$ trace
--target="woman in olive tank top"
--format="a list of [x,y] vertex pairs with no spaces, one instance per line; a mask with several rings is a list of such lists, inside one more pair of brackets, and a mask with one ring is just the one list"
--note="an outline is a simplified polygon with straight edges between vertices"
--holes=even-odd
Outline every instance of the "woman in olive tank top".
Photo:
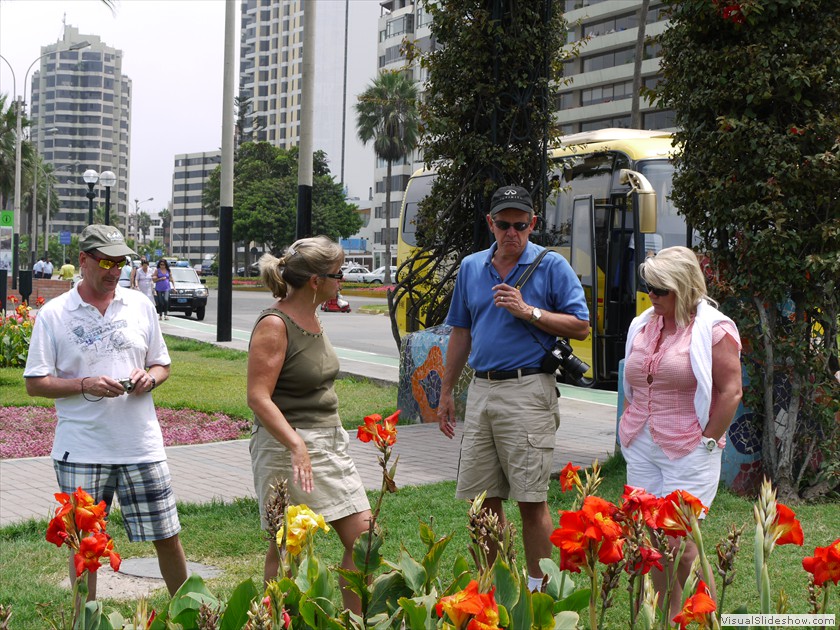
[[[368,530],[371,513],[365,489],[348,450],[349,438],[340,421],[334,383],[339,370],[338,358],[322,329],[316,310],[319,304],[336,295],[344,256],[342,248],[328,238],[321,236],[298,240],[278,259],[268,253],[260,259],[260,274],[264,285],[270,289],[277,301],[259,315],[252,334],[249,350],[247,398],[254,417],[250,447],[253,473],[263,528],[267,528],[265,507],[278,480],[287,479],[291,504],[305,504],[318,513],[336,530],[344,547],[343,568],[354,569],[351,547],[360,534]],[[276,577],[280,567],[276,546],[271,542],[266,556],[264,575],[266,582]],[[361,610],[358,598],[342,585],[344,606],[357,613]]]

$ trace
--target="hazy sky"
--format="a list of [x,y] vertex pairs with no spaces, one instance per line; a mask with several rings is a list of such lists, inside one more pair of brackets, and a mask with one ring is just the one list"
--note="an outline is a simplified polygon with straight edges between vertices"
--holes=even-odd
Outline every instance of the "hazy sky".
[[[155,201],[140,205],[144,211],[160,211],[171,199],[173,164],[175,154],[215,150],[221,147],[221,131],[225,0],[117,0],[114,13],[99,0],[0,0],[0,52],[13,66],[19,95],[23,93],[24,74],[41,53],[41,47],[60,40],[64,22],[78,28],[81,34],[98,35],[105,44],[123,51],[123,72],[132,80],[130,180],[129,200],[153,197]],[[380,12],[378,0],[349,0],[348,78],[346,124],[345,182],[352,196],[366,198],[373,183],[373,153],[371,147],[362,148],[356,139],[353,105],[357,96],[376,75],[377,20]],[[314,148],[327,151],[336,181],[340,173],[341,121],[345,0],[318,0],[316,43],[316,121],[328,121],[316,125]],[[0,60],[0,93],[12,94],[12,78],[7,64]],[[235,0],[237,57],[238,61],[240,1]],[[34,65],[26,82],[26,100],[30,100],[31,74],[40,66]]]

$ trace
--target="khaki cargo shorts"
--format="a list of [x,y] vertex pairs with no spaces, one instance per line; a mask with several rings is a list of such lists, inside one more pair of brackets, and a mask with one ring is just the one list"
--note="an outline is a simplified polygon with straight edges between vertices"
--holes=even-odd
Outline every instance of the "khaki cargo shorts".
[[560,420],[554,374],[537,374],[501,381],[474,378],[469,388],[465,414],[464,433],[461,443],[456,498],[471,499],[486,490],[487,496],[524,502],[542,502],[546,500],[554,452],[555,436]]
[[312,467],[314,490],[310,493],[304,493],[292,480],[291,453],[262,426],[253,425],[249,449],[251,456],[255,489],[259,502],[262,527],[266,529],[265,508],[273,492],[272,485],[276,484],[278,479],[287,479],[291,505],[304,504],[330,522],[370,509],[369,503],[362,480],[348,451],[349,437],[346,431],[341,427],[321,429],[295,429],[307,446]]

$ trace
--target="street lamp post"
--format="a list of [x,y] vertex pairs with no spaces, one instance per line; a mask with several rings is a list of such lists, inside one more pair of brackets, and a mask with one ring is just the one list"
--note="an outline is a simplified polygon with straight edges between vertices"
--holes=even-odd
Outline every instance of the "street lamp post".
[[83,175],[83,179],[88,186],[88,192],[85,194],[89,201],[88,224],[89,225],[93,224],[93,202],[96,196],[94,188],[99,179],[99,175],[95,169],[87,169]]
[[[15,162],[15,166],[12,250],[12,288],[17,290],[19,265],[19,245],[21,222],[21,209],[20,205],[21,191],[21,157],[22,135],[22,110],[25,99],[26,83],[28,79],[28,75],[32,68],[40,59],[51,54],[57,54],[63,51],[56,50],[42,54],[31,63],[24,76],[23,91],[23,96],[17,95],[15,74],[10,62],[0,54],[0,58],[8,65],[12,75],[16,106]],[[88,47],[91,43],[84,41],[69,46],[67,51],[73,51]]]
[[110,225],[110,193],[111,187],[115,185],[116,181],[116,175],[111,171],[103,171],[100,176],[100,182],[105,188],[105,214],[104,221],[105,225]]

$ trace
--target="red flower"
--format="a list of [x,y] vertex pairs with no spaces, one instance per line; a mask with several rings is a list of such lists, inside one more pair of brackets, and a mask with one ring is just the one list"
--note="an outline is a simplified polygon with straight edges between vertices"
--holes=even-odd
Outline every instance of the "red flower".
[[690,516],[692,512],[696,518],[709,509],[697,498],[684,490],[676,490],[662,499],[662,503],[656,517],[656,526],[670,536],[685,536],[691,531]]
[[807,132],[803,129],[797,128],[796,126],[792,125],[788,128],[788,133],[791,135],[795,135],[800,136],[805,134]]
[[634,515],[640,516],[650,528],[656,528],[656,516],[662,501],[658,498],[641,488],[625,485],[622,497],[623,503],[620,510],[627,516],[634,520]]
[[728,20],[738,24],[744,24],[745,19],[742,8],[738,3],[733,3],[724,7],[721,11],[721,15],[724,20]]
[[572,489],[574,487],[580,487],[581,485],[580,479],[577,471],[578,471],[582,468],[578,466],[574,466],[570,461],[561,471],[559,475],[559,479],[561,487],[561,491],[565,492]]
[[591,495],[586,498],[580,511],[584,514],[588,521],[588,526],[585,532],[586,536],[595,541],[600,541],[604,539],[613,540],[617,539],[621,534],[621,527],[613,518],[618,510],[616,506],[609,502],[596,496]]
[[9,295],[7,299],[7,301],[11,302],[12,304],[16,304],[19,302],[18,298],[14,295]]
[[580,567],[586,565],[586,550],[588,546],[588,541],[583,533],[588,525],[582,511],[561,511],[559,527],[553,531],[550,537],[552,544],[560,549],[560,569],[572,572],[580,572]]
[[100,558],[104,555],[108,538],[106,534],[102,533],[96,533],[84,538],[80,542],[79,550],[74,557],[74,561],[77,577],[81,575],[86,570],[90,572],[96,572],[101,565]]
[[650,572],[653,567],[663,572],[663,567],[659,560],[663,557],[659,551],[653,548],[643,546],[638,549],[640,557],[638,561],[632,566],[628,563],[625,567],[626,572],[638,575],[644,575]]
[[286,610],[285,608],[282,609],[282,613],[283,627],[285,628],[289,628],[291,624],[291,618],[289,614]]
[[[54,544],[59,547],[66,543],[70,537],[67,531],[67,524],[63,514],[59,515],[58,512],[55,517],[50,522],[46,534],[46,540],[49,542]],[[63,510],[60,507],[57,512]]]
[[561,569],[579,573],[581,566],[588,566],[587,552],[597,553],[599,561],[605,564],[611,564],[619,561],[623,556],[623,542],[620,525],[612,518],[619,511],[613,504],[594,496],[589,496],[584,501],[583,507],[577,511],[561,511],[559,527],[550,536],[551,543],[560,548],[561,558]]
[[840,537],[827,547],[815,547],[814,556],[804,558],[802,562],[803,568],[814,576],[814,584],[821,586],[830,581],[837,585],[840,580]]
[[709,595],[708,587],[701,579],[698,583],[695,594],[687,599],[681,612],[674,617],[672,620],[680,625],[680,630],[685,630],[690,622],[697,622],[703,627],[707,627],[707,615],[716,610],[716,604]]
[[776,507],[776,516],[771,527],[771,534],[776,537],[775,545],[793,544],[802,546],[804,541],[804,535],[800,523],[795,517],[795,513],[789,508],[783,504],[777,502]]
[[357,432],[357,438],[361,441],[367,443],[373,441],[377,447],[382,448],[393,445],[396,441],[397,430],[396,427],[398,421],[400,410],[397,411],[383,420],[379,414],[373,414],[364,418],[364,424],[358,427]]
[[105,528],[105,502],[101,500],[98,504],[94,504],[93,499],[89,494],[80,487],[74,492],[75,506],[75,519],[77,527],[81,530],[91,532],[97,532]]
[[39,308],[44,305],[45,301],[45,300],[42,296],[38,296],[36,300],[36,306]]

